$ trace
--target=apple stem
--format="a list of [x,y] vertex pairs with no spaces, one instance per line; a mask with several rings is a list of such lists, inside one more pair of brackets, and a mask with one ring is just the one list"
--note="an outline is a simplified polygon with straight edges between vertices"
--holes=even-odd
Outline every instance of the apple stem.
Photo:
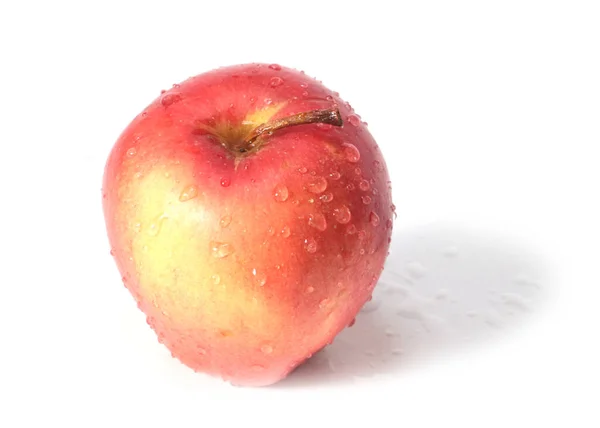
[[331,109],[321,109],[304,112],[292,115],[265,123],[255,128],[245,141],[247,147],[252,149],[255,140],[264,135],[270,135],[275,131],[284,128],[292,126],[315,123],[320,123],[333,125],[338,127],[344,125],[339,111],[336,107]]

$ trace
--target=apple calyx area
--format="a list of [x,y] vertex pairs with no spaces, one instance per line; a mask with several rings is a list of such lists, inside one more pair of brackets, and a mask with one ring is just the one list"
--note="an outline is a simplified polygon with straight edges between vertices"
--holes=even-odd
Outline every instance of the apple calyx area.
[[316,123],[327,124],[340,127],[343,123],[338,107],[330,109],[320,109],[299,113],[267,122],[256,127],[237,147],[238,154],[245,154],[256,151],[262,144],[265,136],[270,136],[277,130],[293,126]]

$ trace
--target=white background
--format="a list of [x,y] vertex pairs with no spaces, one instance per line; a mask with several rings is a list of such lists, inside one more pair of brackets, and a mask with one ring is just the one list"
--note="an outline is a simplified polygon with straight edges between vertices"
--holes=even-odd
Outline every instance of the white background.
[[[599,427],[599,255],[600,33],[597,1],[435,1],[366,2],[201,1],[129,2],[3,1],[0,7],[0,246],[0,426],[231,426],[399,426],[526,427],[547,425]],[[392,254],[374,300],[332,346],[277,386],[258,389],[236,388],[188,371],[159,346],[121,282],[108,252],[101,209],[101,179],[106,155],[125,125],[164,89],[188,77],[224,65],[248,62],[274,62],[304,70],[351,102],[378,141],[390,167],[398,213]]]

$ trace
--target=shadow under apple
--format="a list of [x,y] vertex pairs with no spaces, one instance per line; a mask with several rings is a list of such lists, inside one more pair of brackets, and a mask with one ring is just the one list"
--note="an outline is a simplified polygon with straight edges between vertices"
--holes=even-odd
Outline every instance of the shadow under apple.
[[490,339],[504,335],[527,321],[536,307],[545,299],[540,285],[546,272],[540,260],[516,243],[505,238],[448,225],[431,225],[417,229],[402,231],[395,235],[385,269],[375,290],[372,300],[365,305],[357,317],[355,325],[342,331],[330,345],[315,355],[274,387],[280,388],[299,387],[318,384],[352,382],[361,377],[369,377],[403,369],[449,351],[468,348],[486,343]]

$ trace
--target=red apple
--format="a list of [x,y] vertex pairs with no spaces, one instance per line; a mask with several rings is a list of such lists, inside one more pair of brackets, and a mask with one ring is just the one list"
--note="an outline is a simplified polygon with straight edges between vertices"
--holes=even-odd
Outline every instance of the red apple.
[[221,68],[189,79],[162,94],[128,125],[114,146],[107,161],[103,185],[103,207],[111,250],[125,283],[160,340],[182,362],[196,371],[217,375],[237,385],[259,386],[275,383],[332,340],[352,320],[371,295],[387,257],[392,227],[393,208],[387,168],[379,148],[359,116],[334,92],[303,73],[277,65],[251,64]]

